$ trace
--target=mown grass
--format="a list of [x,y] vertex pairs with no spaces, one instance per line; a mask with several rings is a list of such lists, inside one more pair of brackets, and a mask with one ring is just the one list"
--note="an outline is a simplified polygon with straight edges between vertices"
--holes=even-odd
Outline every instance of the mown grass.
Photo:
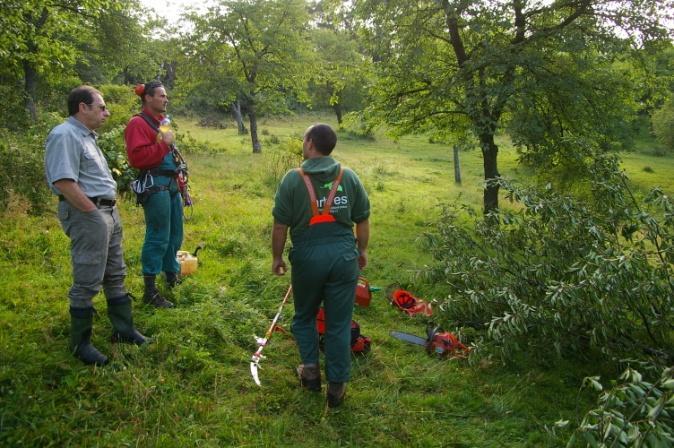
[[[13,210],[0,219],[0,270],[0,446],[130,446],[153,447],[226,446],[486,447],[561,446],[569,434],[546,431],[557,420],[578,418],[595,398],[578,389],[583,376],[600,373],[600,367],[586,360],[543,365],[532,359],[518,360],[506,368],[488,360],[473,365],[463,361],[441,361],[428,357],[421,348],[390,339],[388,332],[394,329],[423,335],[425,321],[404,317],[388,305],[383,292],[376,293],[370,308],[356,308],[355,317],[373,344],[370,355],[355,358],[346,404],[338,410],[327,410],[324,395],[300,391],[292,370],[299,360],[290,334],[275,332],[261,369],[262,389],[253,384],[248,369],[254,335],[264,333],[286,289],[289,280],[270,275],[270,213],[274,191],[268,172],[277,146],[266,144],[263,155],[251,155],[249,138],[236,135],[235,129],[218,130],[200,129],[190,120],[179,120],[180,130],[213,147],[213,154],[189,155],[195,206],[186,225],[185,249],[191,250],[204,241],[199,270],[172,293],[177,309],[156,311],[135,302],[136,325],[155,341],[141,348],[109,344],[110,328],[102,295],[95,299],[101,317],[95,321],[94,343],[113,360],[107,368],[86,368],[69,355],[67,348],[69,318],[66,294],[70,283],[68,244],[53,213],[35,218]],[[427,285],[415,280],[415,273],[432,261],[419,242],[422,233],[432,228],[444,203],[459,201],[481,207],[481,161],[479,151],[461,153],[463,185],[454,185],[450,149],[418,137],[408,137],[395,141],[378,134],[375,140],[356,140],[343,134],[334,156],[357,171],[367,187],[372,203],[370,263],[365,273],[372,284],[383,288],[396,281],[428,300],[441,297],[442,285]],[[142,213],[129,199],[122,201],[129,289],[140,297],[142,289],[139,255],[144,229]],[[327,117],[301,116],[290,119],[264,121],[262,138],[298,138],[310,123]],[[503,176],[520,177],[514,152],[504,143],[499,157]],[[672,160],[659,158],[657,164],[634,153],[625,163],[628,172],[647,162],[664,174]],[[288,305],[281,323],[287,328],[293,309]]]

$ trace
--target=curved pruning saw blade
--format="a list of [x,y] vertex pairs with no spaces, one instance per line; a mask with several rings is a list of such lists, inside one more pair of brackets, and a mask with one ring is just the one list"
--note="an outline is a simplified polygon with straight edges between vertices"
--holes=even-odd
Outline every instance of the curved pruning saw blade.
[[255,337],[256,343],[258,347],[256,351],[251,358],[250,368],[251,374],[256,385],[261,386],[258,371],[260,368],[259,362],[263,357],[262,352],[265,346],[266,346],[274,331],[280,316],[283,307],[287,301],[292,291],[292,286],[290,286],[287,291],[279,308],[277,313],[272,321],[271,325],[263,338]]
[[258,362],[251,361],[250,366],[250,368],[251,374],[256,385],[261,386],[261,381],[260,383],[258,372],[259,366]]

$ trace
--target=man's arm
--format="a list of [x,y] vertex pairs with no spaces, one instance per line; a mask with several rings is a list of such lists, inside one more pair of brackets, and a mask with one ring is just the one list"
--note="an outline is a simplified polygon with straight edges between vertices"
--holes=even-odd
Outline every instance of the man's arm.
[[58,189],[68,202],[76,208],[83,212],[90,212],[97,209],[96,208],[95,204],[85,195],[76,182],[71,179],[60,179],[52,184]]
[[359,257],[358,260],[360,269],[364,269],[367,265],[368,259],[367,249],[369,241],[369,218],[356,224],[356,231],[357,245],[359,253]]
[[275,220],[274,222],[272,234],[272,251],[273,257],[272,270],[273,274],[280,276],[285,274],[286,269],[286,265],[283,259],[283,252],[287,236],[288,226],[280,223]]
[[131,166],[138,169],[148,169],[158,165],[170,150],[170,144],[173,143],[174,137],[172,130],[162,134],[161,140],[157,140],[156,134],[142,118],[138,117],[134,117],[128,124],[125,130],[124,135],[128,159]]

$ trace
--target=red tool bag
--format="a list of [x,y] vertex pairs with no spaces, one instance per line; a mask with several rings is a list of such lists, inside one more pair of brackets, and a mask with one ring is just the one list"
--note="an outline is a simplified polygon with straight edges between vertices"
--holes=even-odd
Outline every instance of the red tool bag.
[[[351,323],[351,349],[353,354],[367,354],[370,350],[371,342],[370,338],[360,334],[360,325],[356,322],[352,320]],[[323,341],[326,329],[325,324],[325,315],[324,308],[320,306],[317,316],[316,322],[320,340],[320,346],[323,347]]]
[[398,287],[392,285],[387,290],[387,295],[392,305],[409,315],[423,314],[427,316],[432,316],[432,308],[431,304],[417,298],[410,292]]

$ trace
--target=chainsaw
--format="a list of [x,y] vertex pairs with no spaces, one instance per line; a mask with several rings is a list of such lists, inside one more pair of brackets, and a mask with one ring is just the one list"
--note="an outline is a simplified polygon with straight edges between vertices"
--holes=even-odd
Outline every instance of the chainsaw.
[[411,344],[423,346],[429,355],[435,355],[442,358],[455,357],[466,357],[470,349],[460,342],[457,336],[450,332],[441,331],[440,326],[429,326],[427,329],[427,337],[425,338],[412,334],[396,331],[391,331],[390,335],[395,338]]

